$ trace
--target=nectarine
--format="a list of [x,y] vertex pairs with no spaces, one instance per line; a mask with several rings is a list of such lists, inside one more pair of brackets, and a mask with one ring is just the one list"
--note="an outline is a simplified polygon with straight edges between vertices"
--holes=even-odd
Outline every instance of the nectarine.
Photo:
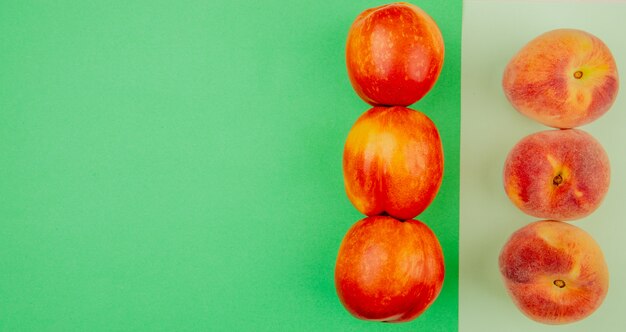
[[414,5],[406,3],[393,3],[379,7],[367,9],[358,16],[349,30],[346,48],[346,61],[349,78],[354,89],[363,100],[374,106],[406,106],[414,103],[423,97],[433,86],[437,80],[442,69],[444,57],[444,42],[440,31],[436,23],[425,11]]
[[374,107],[361,115],[349,132],[345,145],[343,159],[343,169],[345,188],[349,199],[358,210],[368,216],[386,214],[401,220],[413,218],[425,210],[435,197],[441,185],[443,174],[443,149],[438,130],[433,122],[421,112],[402,107]]
[[352,226],[345,236],[341,244],[336,262],[335,275],[336,290],[341,302],[350,313],[359,319],[393,322],[406,322],[414,319],[426,310],[435,300],[441,291],[444,278],[444,263],[442,249],[436,236],[424,223],[416,220],[408,220],[403,222],[387,216],[375,216],[363,219]]

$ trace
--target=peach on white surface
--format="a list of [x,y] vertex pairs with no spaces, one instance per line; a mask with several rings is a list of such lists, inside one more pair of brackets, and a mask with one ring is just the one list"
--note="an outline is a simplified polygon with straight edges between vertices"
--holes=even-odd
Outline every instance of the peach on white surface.
[[502,249],[499,258],[499,267],[506,289],[520,311],[533,320],[548,324],[563,324],[581,320],[592,314],[601,305],[607,294],[609,285],[609,272],[601,249],[589,234],[576,226],[564,222],[543,220],[532,223],[514,232]]
[[506,193],[512,202],[526,214],[539,218],[565,221],[583,218],[597,209],[602,202],[608,190],[610,181],[610,166],[608,156],[599,142],[589,134],[579,129],[569,129],[565,130],[547,130],[529,135],[520,140],[510,151],[504,164],[503,180]]
[[614,102],[619,88],[618,72],[614,58],[606,44],[596,36],[584,31],[573,29],[559,29],[544,33],[528,43],[513,57],[505,68],[502,84],[506,97],[519,112],[545,125],[557,128],[573,128],[592,122],[607,112]]

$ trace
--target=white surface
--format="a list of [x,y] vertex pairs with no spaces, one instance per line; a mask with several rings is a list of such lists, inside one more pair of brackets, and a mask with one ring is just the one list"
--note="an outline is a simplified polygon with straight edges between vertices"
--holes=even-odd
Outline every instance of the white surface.
[[[553,1],[549,2],[529,1],[475,1],[464,2],[462,61],[462,103],[460,223],[460,307],[459,311],[460,331],[626,331],[626,257],[623,253],[626,242],[626,173],[621,171],[626,169],[626,95],[624,78],[626,78],[626,3],[607,2],[596,3]],[[611,282],[608,295],[602,306],[591,316],[580,322],[558,326],[545,325],[532,321],[521,314],[507,295],[500,277],[497,260],[501,248],[512,232],[537,219],[521,213],[506,197],[502,184],[502,167],[508,151],[520,139],[528,134],[549,128],[534,122],[517,113],[505,98],[501,88],[501,75],[508,60],[528,41],[546,31],[564,27],[577,28],[593,33],[604,41],[612,51],[622,78],[622,85],[616,101],[611,110],[592,124],[581,127],[599,140],[605,148],[611,161],[612,175],[610,189],[601,207],[593,215],[572,223],[587,231],[603,249],[610,272]]]

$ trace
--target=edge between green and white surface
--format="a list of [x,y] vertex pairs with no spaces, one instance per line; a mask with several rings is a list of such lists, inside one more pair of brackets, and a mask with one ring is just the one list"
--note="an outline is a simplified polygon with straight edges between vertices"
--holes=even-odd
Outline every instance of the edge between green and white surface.
[[502,169],[507,153],[520,138],[532,133],[549,129],[517,113],[507,101],[501,89],[501,75],[509,59],[526,43],[543,32],[558,28],[575,28],[588,31],[602,39],[612,51],[622,76],[626,76],[626,45],[623,41],[623,32],[626,27],[623,16],[626,12],[626,3],[609,2],[523,1],[500,1],[473,0],[464,2],[462,55],[460,208],[459,331],[589,331],[595,329],[605,331],[626,331],[626,321],[622,318],[626,287],[621,281],[626,279],[626,267],[623,256],[623,235],[626,231],[626,224],[622,221],[624,213],[623,200],[626,195],[626,174],[619,171],[626,168],[626,132],[622,129],[626,121],[626,92],[620,91],[612,109],[596,121],[580,128],[596,137],[604,147],[611,161],[611,186],[603,204],[590,216],[572,223],[588,232],[602,248],[609,268],[611,281],[607,297],[601,307],[593,314],[580,322],[558,326],[553,326],[537,323],[523,316],[508,297],[499,274],[497,259],[503,245],[514,231],[538,219],[525,215],[511,204],[504,192],[502,184]]

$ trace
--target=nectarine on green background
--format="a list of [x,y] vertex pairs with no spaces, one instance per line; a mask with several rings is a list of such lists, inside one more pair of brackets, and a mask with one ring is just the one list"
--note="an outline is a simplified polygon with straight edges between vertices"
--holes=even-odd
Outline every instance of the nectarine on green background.
[[344,183],[348,197],[357,210],[368,216],[385,214],[401,220],[414,218],[424,211],[432,202],[437,194],[442,182],[444,167],[444,153],[439,132],[435,124],[422,112],[402,107],[374,107],[359,117],[349,132],[344,149],[343,162]]
[[402,221],[386,216],[371,216],[358,221],[349,229],[340,246],[335,269],[335,283],[338,295],[342,303],[351,314],[361,319],[388,322],[407,322],[416,319],[430,307],[437,298],[443,286],[445,272],[443,252],[436,235],[425,223],[414,219]]
[[445,49],[443,37],[437,24],[427,12],[415,5],[404,2],[397,2],[366,9],[356,18],[349,31],[346,46],[346,62],[348,74],[353,87],[359,96],[368,103],[375,106],[408,106],[423,98],[434,86],[440,74],[444,61]]

